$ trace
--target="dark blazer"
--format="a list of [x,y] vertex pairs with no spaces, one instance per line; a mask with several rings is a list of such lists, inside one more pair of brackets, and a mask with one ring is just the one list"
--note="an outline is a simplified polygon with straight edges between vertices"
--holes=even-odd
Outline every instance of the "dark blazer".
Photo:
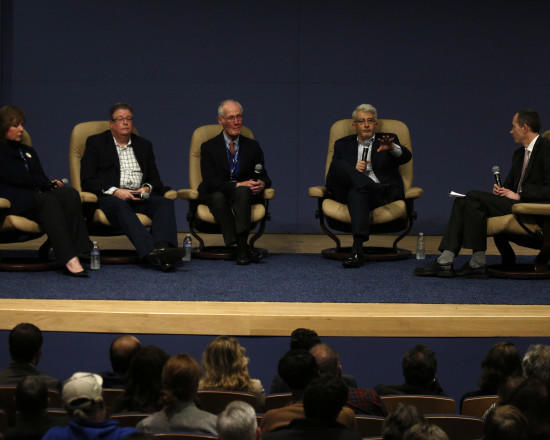
[[[35,204],[35,195],[37,191],[46,189],[50,182],[43,170],[38,156],[36,152],[32,147],[13,141],[0,141],[0,196],[10,200],[12,206],[8,212],[10,214],[21,214],[27,212],[33,208]],[[19,148],[23,151],[29,168],[28,172],[25,166],[25,161],[20,157]]]
[[16,385],[25,377],[30,375],[34,376],[38,375],[45,381],[49,389],[55,389],[59,391],[62,389],[61,382],[57,379],[39,372],[36,367],[29,363],[21,362],[11,361],[9,367],[0,371],[0,385]]
[[[531,202],[550,201],[550,140],[539,136],[533,148],[527,167],[522,185],[521,202]],[[504,187],[516,192],[522,170],[525,150],[525,147],[520,147],[513,153],[511,169],[504,183]]]
[[[395,134],[387,133],[376,133],[371,155],[371,163],[374,172],[382,184],[389,184],[398,186],[400,189],[401,198],[403,198],[403,184],[401,176],[399,173],[399,166],[408,162],[412,157],[411,152],[405,147],[400,144],[398,138]],[[337,140],[334,145],[334,151],[332,163],[342,160],[348,163],[354,167],[357,163],[358,147],[357,135],[354,134]],[[385,135],[395,136],[394,143],[400,145],[402,150],[401,156],[395,157],[388,151],[376,152],[380,145],[379,138]],[[334,188],[338,186],[338,182],[332,177],[330,167],[327,176],[327,187]]]
[[[200,195],[219,191],[230,197],[235,188],[235,183],[230,180],[230,169],[223,132],[202,144],[201,147],[201,167],[202,181],[198,188]],[[265,182],[266,188],[271,186],[271,182],[264,165],[264,159],[263,152],[258,142],[242,135],[239,135],[239,150],[240,168],[236,177],[238,181],[243,181],[251,179],[259,179]],[[253,173],[257,164],[261,164],[263,168],[260,174]]]
[[[89,137],[86,142],[86,149],[81,161],[81,178],[82,190],[94,193],[99,196],[106,190],[112,187],[120,187],[120,163],[111,131],[107,131]],[[162,196],[169,188],[163,186],[156,164],[151,142],[132,133],[131,138],[133,151],[143,174],[142,183],[150,183],[153,187],[153,192]]]

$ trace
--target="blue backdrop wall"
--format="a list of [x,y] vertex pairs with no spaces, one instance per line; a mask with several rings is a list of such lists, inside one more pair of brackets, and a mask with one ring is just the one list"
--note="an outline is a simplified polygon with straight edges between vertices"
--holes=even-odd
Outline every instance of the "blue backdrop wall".
[[[442,233],[450,207],[447,191],[490,188],[492,184],[491,166],[498,163],[506,174],[514,146],[508,133],[515,110],[528,106],[540,111],[545,129],[550,129],[550,97],[547,20],[550,3],[530,0],[510,6],[498,1],[475,2],[470,0],[449,2],[388,0],[383,2],[285,0],[274,2],[249,0],[196,2],[175,0],[91,0],[79,3],[71,0],[25,1],[1,0],[1,103],[13,102],[27,110],[27,127],[51,177],[68,176],[68,141],[73,126],[80,121],[106,119],[110,103],[128,100],[136,109],[136,123],[142,135],[154,141],[160,171],[167,185],[180,189],[188,186],[188,150],[191,133],[197,126],[215,122],[217,103],[228,96],[240,100],[245,108],[245,124],[251,127],[264,148],[267,167],[277,191],[268,232],[320,232],[314,217],[315,201],[307,197],[307,186],[322,184],[329,126],[336,120],[349,117],[354,106],[365,101],[378,106],[380,117],[404,120],[411,130],[414,151],[415,183],[426,190],[418,205],[419,217],[415,231]],[[186,231],[186,202],[177,202],[178,228]]]

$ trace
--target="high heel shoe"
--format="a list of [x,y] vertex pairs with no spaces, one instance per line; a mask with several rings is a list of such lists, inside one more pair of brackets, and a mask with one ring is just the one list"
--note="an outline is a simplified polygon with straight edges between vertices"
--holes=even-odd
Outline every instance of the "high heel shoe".
[[65,267],[63,270],[63,274],[69,276],[79,278],[89,278],[89,274],[85,269],[79,272],[72,272]]

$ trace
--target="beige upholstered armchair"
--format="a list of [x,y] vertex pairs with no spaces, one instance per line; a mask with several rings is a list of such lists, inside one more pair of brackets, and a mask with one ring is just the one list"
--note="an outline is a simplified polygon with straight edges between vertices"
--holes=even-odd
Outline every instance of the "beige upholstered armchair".
[[[38,224],[29,218],[17,215],[5,215],[11,206],[11,202],[8,199],[0,198],[0,243],[11,243],[29,241],[41,237],[44,233]],[[17,271],[32,271],[49,269],[55,266],[55,261],[48,261],[48,254],[50,246],[47,240],[39,249],[37,258],[30,258],[4,257],[0,258],[0,270]],[[22,143],[27,145],[32,146],[32,141],[28,132],[24,129]]]
[[[415,199],[419,198],[424,192],[421,188],[412,186],[413,174],[413,159],[399,168],[404,184],[405,200],[399,200],[379,207],[372,211],[371,232],[376,233],[382,233],[404,231],[394,240],[392,248],[370,247],[365,247],[365,258],[372,260],[388,260],[404,258],[410,256],[410,251],[397,248],[397,244],[411,229],[416,216],[413,204]],[[343,259],[350,254],[350,248],[343,248],[339,239],[328,227],[340,231],[351,232],[351,219],[347,205],[328,198],[326,186],[314,186],[309,188],[308,195],[317,199],[318,205],[315,215],[320,221],[321,228],[336,244],[335,248],[326,249],[322,251],[324,257],[336,259]],[[335,141],[341,138],[355,133],[352,126],[352,119],[343,119],[334,123],[330,130],[328,152],[325,167],[325,179],[333,157]],[[395,133],[398,137],[401,144],[405,146],[412,152],[412,147],[408,127],[401,121],[385,119],[379,119],[376,131],[381,132]]]
[[[189,201],[189,209],[187,217],[191,234],[199,241],[199,247],[193,251],[195,257],[211,259],[230,259],[235,257],[231,249],[224,246],[205,246],[204,241],[196,232],[220,234],[220,230],[208,206],[199,202],[198,197],[198,187],[202,180],[200,165],[201,149],[202,144],[220,133],[221,127],[217,124],[212,124],[199,127],[192,133],[189,158],[189,189],[182,189],[178,191],[178,198]],[[269,188],[264,191],[264,202],[255,204],[251,208],[251,216],[253,227],[258,227],[257,232],[249,239],[249,245],[253,248],[255,243],[264,233],[266,221],[270,219],[269,209],[269,200],[273,199],[275,192],[274,188]],[[244,136],[254,139],[254,135],[250,129],[243,126],[241,131]],[[259,250],[265,254],[266,250]]]
[[[502,257],[502,264],[490,266],[489,271],[492,276],[507,278],[550,278],[550,269],[548,263],[550,256],[550,203],[517,203],[512,208],[512,214],[497,217],[493,217],[488,220],[487,236],[493,236],[496,245]],[[540,249],[533,264],[516,264],[515,253],[508,242],[512,242],[525,247]],[[542,136],[550,139],[550,131],[546,131]]]
[[[86,141],[89,136],[104,132],[110,128],[109,121],[90,121],[77,124],[73,129],[70,140],[69,155],[70,176],[73,187],[80,192],[81,198],[84,204],[84,211],[88,226],[90,235],[107,236],[111,236],[122,235],[122,232],[112,227],[104,212],[96,206],[98,200],[96,195],[92,193],[82,191],[81,182],[81,160],[85,151]],[[101,261],[116,263],[132,261],[137,261],[137,254],[133,251],[111,251],[102,249]],[[152,220],[146,215],[141,213],[137,213],[138,218],[144,226],[149,227],[152,225]],[[163,195],[167,198],[174,200],[178,197],[175,190],[169,190]],[[138,134],[138,130],[134,127],[133,133]]]

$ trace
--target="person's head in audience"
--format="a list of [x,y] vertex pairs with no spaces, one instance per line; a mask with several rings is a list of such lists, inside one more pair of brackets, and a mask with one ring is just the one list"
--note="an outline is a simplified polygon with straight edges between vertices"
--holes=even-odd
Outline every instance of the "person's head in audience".
[[488,412],[487,416],[484,423],[484,433],[483,440],[528,440],[528,421],[524,414],[516,407],[512,405],[504,405],[498,406]]
[[15,397],[17,410],[23,419],[35,417],[42,413],[46,410],[48,403],[48,390],[46,381],[40,375],[30,375],[25,377],[17,384]]
[[36,366],[40,359],[43,340],[42,333],[38,327],[30,323],[20,323],[12,329],[9,335],[9,349],[10,355],[13,361],[23,363],[30,363]]
[[525,377],[535,377],[550,385],[550,346],[541,344],[530,345],[522,360],[523,372]]
[[320,374],[327,374],[340,377],[342,373],[342,366],[339,360],[339,356],[337,352],[333,349],[324,343],[320,343],[311,348],[310,352],[314,357],[318,366]]
[[260,430],[257,424],[256,412],[250,404],[242,401],[234,401],[229,403],[223,412],[218,415],[217,426],[218,438],[221,440],[260,440]]
[[179,402],[188,402],[192,401],[197,392],[201,373],[201,368],[198,362],[192,357],[185,353],[170,356],[165,364],[162,373],[162,385],[164,404],[169,408],[174,406]]
[[101,376],[87,372],[77,372],[64,382],[62,393],[62,397],[64,405],[70,417],[82,421],[103,422],[107,417],[104,403],[102,395],[102,380]]
[[299,349],[310,350],[314,346],[321,343],[321,340],[317,333],[313,330],[304,328],[297,328],[291,333],[290,340],[290,349]]
[[169,357],[167,353],[159,347],[152,345],[148,345],[143,347],[136,352],[131,361],[127,373],[127,383],[124,398],[126,410],[152,412],[159,410],[162,406],[161,395],[161,376],[163,368]]
[[251,380],[248,368],[248,359],[245,348],[241,346],[237,339],[231,336],[218,336],[207,345],[202,357],[202,362],[204,370],[204,375],[201,384],[201,388],[218,388],[232,390],[249,390],[251,386]]
[[425,422],[423,415],[418,410],[415,406],[404,404],[400,402],[388,415],[384,420],[382,434],[384,440],[401,440],[408,429],[417,424]]
[[343,407],[346,404],[349,390],[341,378],[331,375],[322,375],[312,380],[306,388],[304,393],[303,404],[306,418],[325,422],[330,421],[335,421]]
[[138,338],[132,335],[123,335],[114,339],[110,347],[110,361],[114,372],[122,376],[127,372],[132,358],[140,348],[141,344]]
[[484,358],[481,364],[482,372],[478,384],[480,389],[484,391],[488,394],[496,394],[500,388],[509,377],[516,377],[522,375],[521,355],[513,343],[505,341],[495,344],[489,351]]
[[441,428],[436,425],[424,422],[425,423],[420,423],[413,426],[407,431],[403,437],[404,440],[448,440],[448,436]]
[[319,375],[319,370],[315,359],[311,353],[306,350],[297,349],[288,351],[280,360],[278,364],[278,373],[294,394],[295,398],[299,399],[310,382]]
[[405,381],[408,385],[422,386],[426,386],[433,382],[434,382],[437,369],[437,360],[434,352],[424,345],[418,344],[406,353],[402,361],[402,368]]

